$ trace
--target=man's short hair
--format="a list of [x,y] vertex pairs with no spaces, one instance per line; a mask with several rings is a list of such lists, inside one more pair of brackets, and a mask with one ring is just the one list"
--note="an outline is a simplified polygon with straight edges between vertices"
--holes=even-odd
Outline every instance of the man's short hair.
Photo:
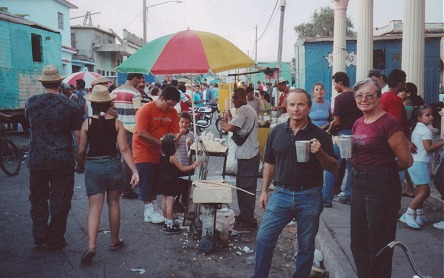
[[169,100],[173,100],[177,102],[181,101],[180,100],[180,94],[178,90],[174,87],[170,85],[170,86],[162,90],[160,97],[164,99],[165,101]]
[[186,91],[186,86],[182,84],[179,84],[178,87],[178,89],[182,91],[184,94]]
[[144,77],[142,73],[128,73],[127,76],[126,80],[132,80],[137,77],[137,78],[142,79],[144,79]]
[[238,88],[234,90],[233,93],[234,94],[235,94],[243,98],[246,98],[246,94],[247,94],[245,89],[243,88]]
[[172,80],[171,80],[170,84],[175,87],[177,87],[179,83],[178,80],[174,79]]
[[251,92],[254,92],[254,88],[249,86],[246,88],[246,92],[247,94]]
[[367,77],[372,78],[372,77],[381,78],[382,75],[379,70],[373,69],[369,71]]
[[[59,82],[41,82],[42,86],[47,89],[57,89],[61,87],[62,81],[57,81]],[[83,86],[82,90],[84,88]]]
[[85,85],[85,81],[82,79],[77,79],[76,81],[76,85],[80,87],[82,89],[84,89],[86,84]]
[[312,100],[310,94],[303,89],[301,88],[295,88],[286,95],[286,99],[285,99],[286,101],[289,96],[290,95],[295,93],[299,94],[303,94],[305,95],[307,99],[307,103],[309,107],[312,107]]
[[167,88],[167,87],[171,87],[173,85],[166,83],[162,83],[162,85],[160,87],[161,90],[163,90]]
[[337,83],[341,82],[343,86],[348,87],[350,86],[350,83],[348,75],[344,72],[336,72],[332,77],[333,80]]
[[192,120],[191,114],[189,112],[185,111],[181,112],[179,115],[179,119],[183,118],[189,120],[190,123]]
[[388,77],[388,84],[389,88],[395,88],[399,82],[407,80],[406,79],[406,74],[403,70],[397,69],[393,69],[390,73]]

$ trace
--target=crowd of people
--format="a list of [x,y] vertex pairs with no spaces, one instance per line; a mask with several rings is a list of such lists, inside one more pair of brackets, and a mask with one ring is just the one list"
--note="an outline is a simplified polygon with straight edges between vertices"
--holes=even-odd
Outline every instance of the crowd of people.
[[[322,208],[333,208],[333,199],[345,175],[346,183],[338,202],[351,205],[351,248],[359,277],[390,277],[392,253],[388,252],[376,259],[375,253],[395,238],[404,180],[406,188],[404,193],[413,198],[407,210],[399,220],[415,230],[425,223],[423,203],[429,194],[431,154],[444,146],[444,141],[432,142],[432,132],[428,127],[433,122],[432,108],[424,104],[413,83],[406,83],[406,74],[401,70],[394,69],[387,78],[375,69],[352,87],[347,73],[337,72],[331,77],[337,94],[332,111],[330,101],[325,98],[325,86],[319,82],[313,85],[311,94],[300,88],[290,88],[285,79],[280,78],[274,85],[258,82],[256,90],[252,85],[237,88],[230,94],[237,115],[226,113],[221,122],[222,130],[233,133],[232,140],[236,144],[235,155],[237,162],[236,186],[244,190],[237,192],[239,212],[235,218],[234,229],[240,232],[257,231],[255,277],[268,277],[274,249],[281,232],[290,221],[295,220],[298,226],[298,250],[294,277],[308,277],[314,255],[314,244]],[[191,183],[188,178],[201,163],[189,160],[187,150],[195,139],[190,127],[192,120],[189,107],[218,102],[218,85],[213,84],[172,81],[164,84],[147,84],[142,73],[128,73],[126,82],[116,89],[108,78],[99,78],[88,93],[84,80],[77,80],[76,90],[64,83],[56,67],[48,64],[38,78],[47,93],[30,97],[26,102],[26,115],[31,127],[28,164],[30,171],[30,192],[32,231],[35,245],[58,251],[66,246],[64,235],[74,187],[74,172],[85,173],[85,184],[89,205],[87,224],[88,247],[81,258],[82,264],[90,264],[96,253],[96,240],[104,199],[108,202],[111,237],[110,250],[119,250],[126,242],[119,238],[120,220],[120,197],[137,198],[143,202],[141,213],[145,222],[164,225],[165,234],[181,233],[180,227],[173,221],[173,207],[187,205]],[[266,110],[288,115],[288,120],[276,125],[269,132],[265,148],[262,191],[257,203],[266,212],[260,224],[255,217],[256,191],[260,159],[258,136],[258,121]],[[352,157],[342,158],[337,139],[341,135],[353,136]],[[310,142],[307,162],[299,162],[294,143],[301,140]],[[444,221],[434,226],[444,230]],[[157,204],[158,194],[162,196],[162,205]],[[271,183],[275,188],[269,197]]]

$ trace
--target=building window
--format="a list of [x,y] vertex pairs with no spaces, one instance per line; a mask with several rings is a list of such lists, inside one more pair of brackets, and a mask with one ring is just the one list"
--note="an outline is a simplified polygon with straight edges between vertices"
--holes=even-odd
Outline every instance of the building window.
[[76,48],[76,33],[71,33],[71,46],[74,48]]
[[61,31],[62,30],[64,29],[64,25],[63,24],[64,18],[62,13],[58,12],[58,27]]
[[375,69],[382,70],[386,69],[386,54],[385,49],[375,49],[373,52],[373,68]]
[[36,62],[42,62],[42,37],[39,35],[35,34],[31,34],[32,47],[32,51],[33,61]]

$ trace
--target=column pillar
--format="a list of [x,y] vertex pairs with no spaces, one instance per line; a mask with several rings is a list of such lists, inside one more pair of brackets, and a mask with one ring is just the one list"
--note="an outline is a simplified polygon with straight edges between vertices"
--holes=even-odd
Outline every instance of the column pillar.
[[333,57],[333,74],[338,71],[345,71],[346,69],[345,56],[346,58],[346,27],[347,29],[346,20],[346,14],[349,0],[331,0],[334,8],[334,34],[333,49],[332,53]]
[[373,68],[373,10],[374,0],[359,0],[358,13],[358,21],[357,44],[357,58],[356,81],[357,81],[367,76],[369,70]]
[[424,98],[424,73],[425,39],[425,0],[404,0],[404,19],[403,24],[402,47],[402,68],[406,73],[407,77],[407,81],[414,83],[418,89],[418,94]]
[[[332,74],[333,74],[339,71],[346,72],[346,65],[345,61],[346,55],[346,30],[347,26],[346,22],[347,16],[347,9],[349,0],[332,0],[332,4],[334,9],[334,35],[332,55],[333,59],[333,65]],[[333,104],[337,93],[334,89],[332,92],[332,99],[331,103]]]

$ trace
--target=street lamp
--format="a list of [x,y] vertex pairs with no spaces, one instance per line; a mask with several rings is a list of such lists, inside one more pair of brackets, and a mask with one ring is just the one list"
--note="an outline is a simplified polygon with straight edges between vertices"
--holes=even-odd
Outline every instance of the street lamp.
[[183,1],[178,0],[170,1],[166,1],[156,4],[148,6],[146,6],[146,0],[143,0],[143,44],[145,45],[147,42],[147,13],[149,8],[161,5],[168,3],[172,3],[173,2],[178,3],[182,3]]

